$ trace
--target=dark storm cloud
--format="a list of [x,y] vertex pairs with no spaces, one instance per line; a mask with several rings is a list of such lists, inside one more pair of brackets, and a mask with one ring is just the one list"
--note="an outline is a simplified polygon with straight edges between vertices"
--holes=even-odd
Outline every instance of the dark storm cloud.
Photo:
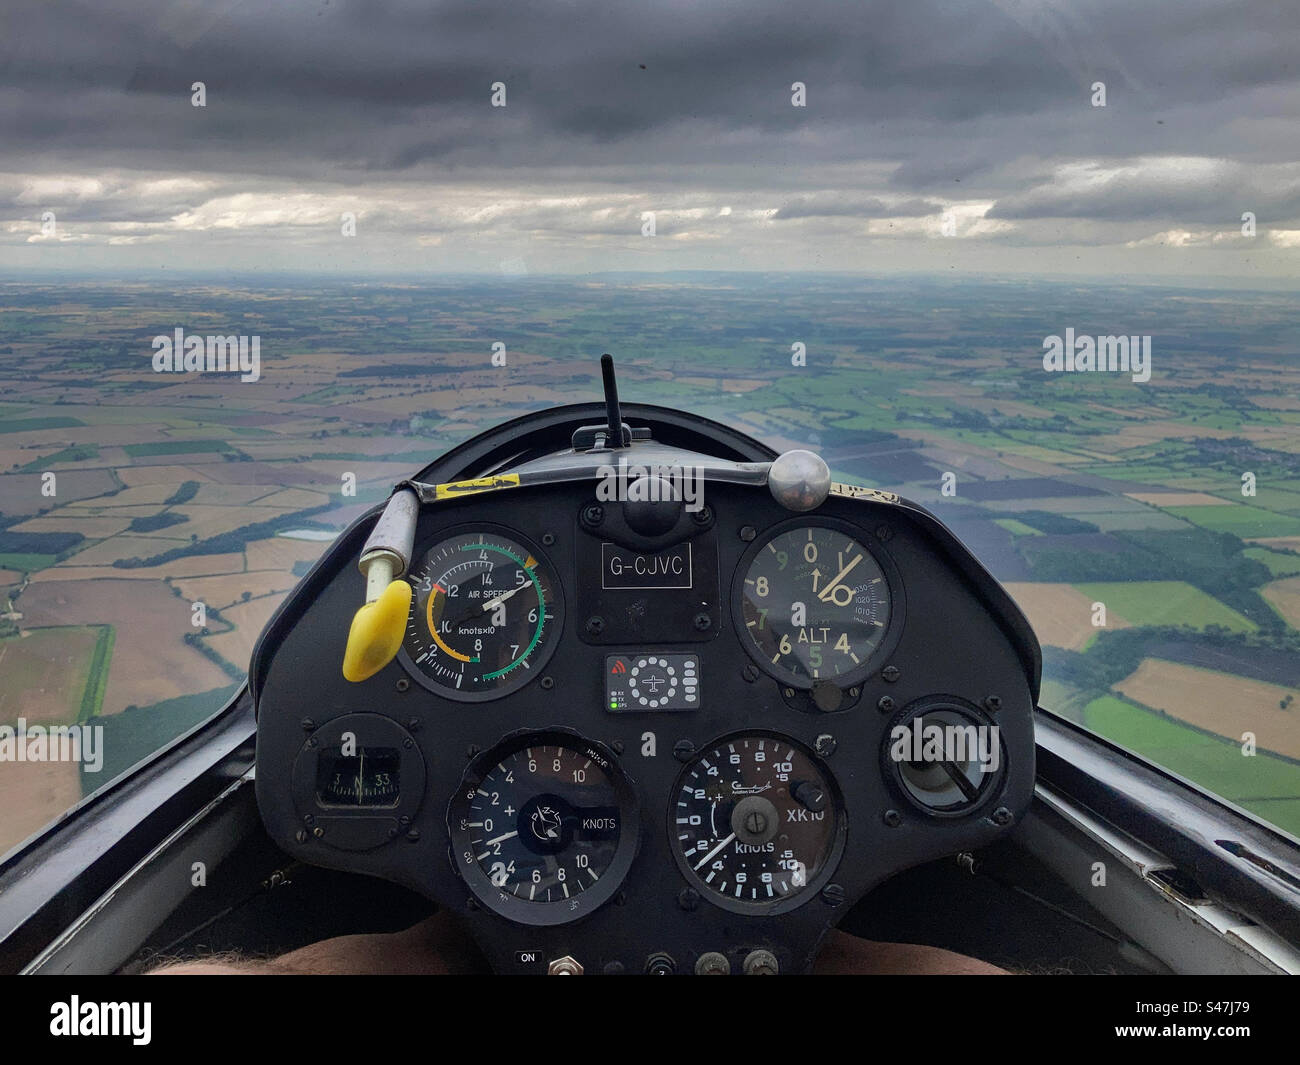
[[[323,170],[401,170],[428,165],[486,168],[587,162],[633,166],[642,161],[810,163],[866,158],[901,160],[897,184],[923,189],[978,173],[1028,147],[1015,139],[1029,119],[1044,154],[1069,148],[1139,151],[1152,146],[1153,116],[1162,109],[1222,107],[1224,95],[1294,79],[1295,12],[1271,0],[1222,5],[1187,0],[1169,5],[1039,3],[1028,0],[973,0],[945,4],[846,3],[434,3],[361,0],[185,2],[10,0],[0,73],[0,122],[8,150],[57,161],[88,157],[113,166],[149,165],[187,153],[203,168],[294,174]],[[1093,79],[1108,80],[1112,108],[1103,123],[1086,106]],[[210,105],[200,112],[189,106],[189,85],[205,81]],[[507,84],[509,108],[488,108],[489,85]],[[790,83],[808,84],[808,109],[789,106]],[[1160,150],[1194,150],[1187,137]]]
[[[1300,82],[1294,59],[1300,8],[1274,0],[1133,2],[1129,0],[800,0],[552,0],[542,3],[500,0],[3,0],[0,32],[0,246],[37,242],[40,211],[56,211],[63,244],[165,242],[243,245],[245,261],[259,261],[252,236],[272,234],[277,251],[330,239],[349,210],[416,264],[438,246],[457,264],[475,237],[488,265],[536,242],[587,263],[639,231],[646,211],[657,212],[662,252],[710,246],[725,263],[742,254],[763,265],[798,260],[833,269],[865,262],[870,239],[933,255],[943,214],[957,237],[992,246],[1125,246],[1184,231],[1205,242],[1248,209],[1272,225],[1280,248],[1300,242]],[[192,82],[206,84],[207,107],[190,106]],[[505,83],[508,107],[489,106],[493,83]],[[807,107],[791,107],[792,83],[806,85]],[[1091,106],[1096,81],[1105,82],[1107,107]],[[654,262],[643,243],[621,250]]]

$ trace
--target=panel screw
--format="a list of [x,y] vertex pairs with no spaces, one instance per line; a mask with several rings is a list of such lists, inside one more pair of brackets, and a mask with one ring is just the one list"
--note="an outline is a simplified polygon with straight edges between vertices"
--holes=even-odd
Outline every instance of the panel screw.
[[695,629],[702,632],[707,630],[711,627],[712,621],[710,616],[706,613],[701,612],[696,615],[693,621]]
[[754,683],[758,679],[759,673],[758,668],[751,663],[745,666],[741,673],[744,680],[750,683]]
[[855,699],[860,695],[860,689],[856,687],[849,688],[847,693],[850,698]]
[[791,687],[787,687],[783,689],[783,694],[785,698],[789,699],[794,698],[795,694],[795,690]]
[[319,743],[318,739],[314,736],[307,741],[307,746],[310,748],[314,748],[318,747]]
[[1009,824],[1013,821],[1013,816],[1010,810],[1005,807],[999,807],[994,812],[992,816],[994,823],[1000,826],[1004,826]]
[[892,535],[892,530],[887,526],[882,525],[876,529],[876,535],[882,542],[890,539]]
[[420,730],[422,724],[419,719],[413,717],[408,720],[407,727],[409,731],[414,732]]
[[887,682],[892,683],[897,681],[901,677],[901,672],[896,666],[888,665],[882,671],[882,678]]
[[885,695],[878,700],[877,707],[880,712],[885,713],[890,713],[895,709],[896,705],[895,701],[892,697]]
[[612,961],[605,964],[603,968],[603,973],[608,976],[617,975],[621,975],[625,973],[625,967],[623,963],[618,961]]
[[410,750],[414,745],[414,741],[409,737],[403,740],[403,748]]
[[692,513],[693,521],[698,525],[704,526],[710,524],[713,519],[713,514],[711,509],[708,505],[704,505],[698,510]]
[[301,726],[304,731],[314,731],[316,726],[313,720],[309,718],[304,718],[301,722]]
[[817,754],[824,758],[831,756],[835,751],[837,747],[837,742],[833,736],[829,734],[821,734],[816,738],[814,749]]
[[318,839],[324,836],[324,830],[319,825],[312,830],[312,835]]
[[547,532],[542,537],[542,542],[544,546],[552,546],[555,542],[555,538],[554,534]]
[[585,524],[592,525],[597,525],[601,524],[604,518],[604,512],[603,508],[597,505],[590,505],[585,507],[582,513],[582,519]]
[[676,759],[683,762],[689,761],[696,754],[696,747],[693,742],[688,739],[680,739],[674,745],[673,750],[673,754]]
[[296,832],[295,837],[296,842],[300,844],[305,844],[308,840],[308,833],[304,830],[301,829]]
[[466,757],[471,760],[477,756],[481,752],[481,748],[478,745],[470,744],[467,749]]
[[678,896],[678,904],[681,909],[688,912],[692,912],[696,910],[700,904],[701,898],[698,892],[689,887],[682,889]]
[[406,837],[409,842],[414,843],[418,841],[420,837],[419,829],[411,828],[406,832]]
[[883,821],[886,826],[891,828],[898,827],[902,822],[901,816],[897,810],[890,809],[885,811],[883,815]]
[[1002,702],[999,696],[993,695],[988,695],[984,701],[984,705],[987,710],[992,713],[996,713],[1001,710]]
[[591,616],[586,623],[586,631],[593,636],[598,636],[603,632],[605,624],[604,619],[598,616]]
[[846,897],[844,888],[838,884],[832,883],[827,885],[821,892],[821,896],[824,902],[831,906],[839,906],[844,902]]
[[399,824],[404,828],[409,826],[410,822],[410,817],[405,815],[399,818]]
[[399,678],[396,683],[395,687],[398,692],[406,692],[410,687],[410,681],[406,678]]
[[616,754],[621,755],[624,753],[625,747],[621,740],[614,740],[610,745],[611,748]]
[[313,826],[315,824],[315,820],[314,815],[306,814],[303,819],[305,825],[309,827]]
[[555,682],[551,676],[546,676],[541,679],[540,684],[541,688],[545,690],[550,690],[554,688]]
[[749,542],[753,541],[756,537],[757,533],[754,527],[748,525],[740,527],[739,534],[742,541]]

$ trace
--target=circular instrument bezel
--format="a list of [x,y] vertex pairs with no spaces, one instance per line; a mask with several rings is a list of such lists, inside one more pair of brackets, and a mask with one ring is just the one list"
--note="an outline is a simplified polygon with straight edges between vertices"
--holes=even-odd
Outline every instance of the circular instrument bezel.
[[[517,692],[539,677],[560,642],[565,616],[564,595],[558,572],[550,558],[531,538],[512,528],[496,524],[475,522],[450,527],[438,531],[418,553],[417,560],[408,572],[411,576],[422,570],[431,554],[452,540],[468,535],[482,535],[489,540],[506,540],[522,546],[538,561],[534,570],[542,570],[542,585],[551,595],[546,604],[550,618],[544,618],[540,643],[527,667],[516,670],[516,676],[504,684],[481,691],[459,689],[432,676],[417,665],[407,648],[410,620],[397,655],[398,661],[413,680],[432,693],[456,702],[485,702],[495,700]],[[419,594],[413,583],[412,611],[418,610]]]
[[[622,887],[640,846],[640,815],[635,788],[615,755],[605,746],[562,726],[538,730],[527,729],[509,734],[489,750],[477,756],[467,768],[447,807],[446,822],[450,842],[449,855],[453,868],[486,909],[519,924],[546,928],[583,919],[611,900]],[[533,746],[559,746],[596,761],[612,784],[620,816],[619,837],[612,859],[597,884],[570,898],[543,902],[523,900],[494,886],[468,844],[468,830],[458,827],[459,807],[467,803],[490,769],[518,751]]]
[[[412,823],[424,800],[426,774],[424,757],[418,745],[407,730],[384,714],[365,712],[345,713],[321,725],[307,737],[295,758],[291,772],[290,786],[295,812],[305,827],[321,830],[320,842],[329,847],[345,850],[368,850],[395,839],[403,818]],[[345,732],[353,732],[360,748],[391,747],[399,752],[397,801],[390,805],[339,805],[322,801],[317,789],[319,759],[323,753],[340,744]]]
[[[884,733],[880,758],[885,778],[891,787],[913,812],[927,818],[952,821],[968,818],[981,813],[1003,793],[1009,778],[1007,749],[997,722],[987,713],[967,700],[955,696],[939,694],[917,699],[895,714]],[[999,764],[986,783],[980,784],[975,801],[951,808],[927,804],[917,797],[904,779],[903,763],[893,759],[890,754],[895,729],[911,726],[914,720],[940,711],[947,712],[977,727],[998,728]]]
[[[816,755],[805,743],[774,730],[752,729],[725,734],[701,746],[675,779],[666,816],[666,826],[669,848],[681,874],[689,886],[711,904],[727,911],[748,916],[772,916],[789,912],[816,898],[825,884],[831,880],[843,856],[848,828],[848,820],[838,782],[825,761]],[[704,881],[691,865],[683,851],[676,823],[676,803],[693,769],[727,745],[744,739],[769,739],[798,750],[820,774],[827,788],[827,806],[834,820],[825,861],[815,876],[799,892],[767,901],[742,900],[722,894]]]
[[867,529],[839,519],[816,516],[793,518],[768,527],[762,531],[741,555],[733,577],[731,595],[731,613],[738,639],[747,654],[759,668],[782,684],[803,691],[811,690],[819,681],[772,662],[761,650],[749,633],[744,613],[744,584],[754,561],[770,542],[784,534],[809,527],[826,529],[852,537],[879,567],[885,578],[890,598],[890,614],[884,635],[866,659],[852,670],[819,680],[846,689],[858,685],[882,666],[897,645],[904,627],[906,610],[905,595],[899,570],[891,555]]

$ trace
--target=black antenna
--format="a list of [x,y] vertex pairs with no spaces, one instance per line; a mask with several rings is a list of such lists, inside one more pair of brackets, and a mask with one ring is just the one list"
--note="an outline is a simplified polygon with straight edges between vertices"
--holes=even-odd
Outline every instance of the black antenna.
[[618,398],[613,359],[609,353],[604,353],[600,359],[604,394],[607,412],[608,433],[606,439],[606,447],[619,448],[625,445],[620,405]]

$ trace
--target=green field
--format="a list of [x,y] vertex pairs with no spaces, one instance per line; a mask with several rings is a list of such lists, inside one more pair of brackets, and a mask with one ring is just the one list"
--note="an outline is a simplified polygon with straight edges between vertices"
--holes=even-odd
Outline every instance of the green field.
[[1181,581],[1134,581],[1078,584],[1074,586],[1095,601],[1099,601],[1136,626],[1181,625],[1202,629],[1211,624],[1217,624],[1236,632],[1252,632],[1257,630],[1257,625],[1194,586]]
[[1243,538],[1296,536],[1300,534],[1300,518],[1281,514],[1244,504],[1219,506],[1215,505],[1166,508],[1168,512],[1207,529],[1220,532],[1229,532]]
[[37,571],[53,565],[58,560],[56,555],[25,552],[0,553],[0,568],[29,572]]
[[10,421],[0,421],[0,434],[25,433],[49,429],[83,427],[86,423],[74,417],[58,416],[22,419]]
[[83,722],[99,713],[104,697],[115,640],[115,628],[110,625],[97,626],[99,631],[90,662],[88,679],[82,697],[77,721]]
[[1300,574],[1300,555],[1296,555],[1260,547],[1252,547],[1244,550],[1242,554],[1247,557],[1263,563],[1274,577],[1284,577]]
[[1084,711],[1084,724],[1102,736],[1264,818],[1286,830],[1300,836],[1300,764],[1263,752],[1246,758],[1237,743],[1206,734],[1172,718],[1113,696],[1103,696],[1088,703]]
[[996,524],[1015,535],[1043,535],[1040,530],[1034,528],[1016,519],[1006,518],[994,519]]
[[131,458],[152,457],[166,455],[232,451],[231,444],[221,440],[194,440],[192,441],[165,441],[125,445],[124,450]]

